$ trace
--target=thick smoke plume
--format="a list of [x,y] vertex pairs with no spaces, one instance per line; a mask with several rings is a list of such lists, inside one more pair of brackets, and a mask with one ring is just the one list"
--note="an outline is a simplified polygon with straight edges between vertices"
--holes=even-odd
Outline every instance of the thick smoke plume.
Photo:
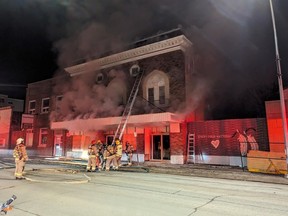
[[[35,56],[39,56],[30,67],[21,67],[21,70],[30,71],[38,60],[42,60],[46,58],[39,55],[39,47],[44,47],[36,43],[35,38],[47,41],[53,45],[53,51],[57,57],[57,62],[60,69],[109,54],[111,50],[119,50],[125,48],[132,42],[138,39],[150,36],[159,32],[167,31],[174,28],[180,24],[186,32],[187,37],[192,41],[195,51],[195,55],[199,60],[195,62],[195,69],[205,84],[205,91],[199,91],[195,96],[207,98],[206,108],[209,112],[210,118],[235,118],[240,112],[241,117],[254,117],[263,111],[264,100],[275,98],[271,93],[277,78],[275,64],[274,45],[269,2],[261,0],[249,0],[245,1],[233,0],[183,0],[179,1],[171,0],[114,0],[108,1],[82,0],[58,1],[38,0],[19,2],[4,0],[0,8],[2,19],[13,13],[15,25],[15,35],[9,35],[10,39],[14,37],[19,41],[19,31],[24,34],[25,38],[34,38],[26,41],[23,46],[17,47],[17,43],[10,43],[4,40],[3,44],[11,44],[11,46],[4,46],[5,55],[13,49],[21,50],[29,44],[32,50],[32,42],[36,44]],[[101,95],[110,95],[109,89],[99,86],[95,87],[91,84],[85,87],[79,87],[83,81],[79,80],[69,84],[63,100],[72,104],[62,108],[70,119],[76,114],[80,116],[81,112],[90,113],[97,110],[96,114],[106,111],[96,109],[93,105],[88,109],[80,103],[81,99],[85,100],[85,104],[91,104],[95,101],[99,102]],[[275,12],[284,78],[287,77],[288,44],[284,41],[288,38],[288,31],[286,27],[288,16],[284,9],[288,7],[288,1],[274,0]],[[35,71],[51,70],[50,64],[41,64]],[[24,62],[28,62],[24,56],[30,57],[26,50],[23,58],[14,58],[20,66],[20,59]],[[38,78],[35,72],[27,77],[28,81]],[[11,27],[4,22],[1,26],[4,32]],[[39,32],[29,37],[26,30],[31,28],[31,32]],[[107,107],[114,105],[112,101],[104,101]],[[192,97],[190,106],[195,107],[194,101],[199,101]],[[0,66],[5,68],[3,61]],[[27,78],[21,75],[19,79]],[[283,85],[287,85],[286,78]],[[49,46],[45,42],[45,47]],[[83,96],[84,92],[87,96]]]
[[126,76],[124,72],[120,70],[109,70],[107,77],[110,81],[107,86],[103,84],[98,84],[95,82],[96,78],[95,73],[91,73],[80,76],[76,78],[70,79],[70,81],[66,83],[61,82],[54,88],[58,90],[60,85],[60,91],[64,91],[63,97],[61,101],[58,105],[56,111],[52,112],[50,116],[51,121],[59,121],[77,119],[86,119],[100,117],[116,116],[120,115],[123,110],[123,102],[126,97],[126,86],[127,80]]

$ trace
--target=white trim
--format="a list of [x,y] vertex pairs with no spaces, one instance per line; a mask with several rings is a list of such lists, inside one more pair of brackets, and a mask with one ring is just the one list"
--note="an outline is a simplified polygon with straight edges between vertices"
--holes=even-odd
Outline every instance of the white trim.
[[242,167],[242,163],[243,163],[243,166],[247,166],[247,159],[246,157],[242,157],[242,162],[240,156],[221,156],[203,155],[196,155],[195,158],[195,163],[202,164],[209,164],[222,165],[237,166]]
[[181,35],[176,37],[165,40],[147,45],[129,50],[119,53],[87,62],[73,66],[65,68],[66,71],[72,76],[73,76],[89,72],[93,68],[99,69],[99,70],[119,65],[126,63],[131,62],[150,57],[179,50],[185,51],[185,50],[193,45],[184,35]]
[[184,156],[182,155],[172,155],[171,154],[170,159],[171,164],[184,164]]
[[[93,130],[105,129],[113,127],[117,127],[121,119],[121,117],[109,117],[107,118],[84,119],[77,119],[69,121],[55,122],[51,122],[51,128],[52,130],[59,129],[66,129],[70,131],[71,132],[86,131]],[[133,115],[129,117],[128,124],[127,126],[129,127],[129,124],[135,125],[136,124],[139,126],[144,125],[142,126],[149,124],[150,126],[154,124],[159,126],[159,124],[169,126],[171,121],[172,122],[181,122],[182,120],[180,117],[172,113],[167,112],[165,113],[146,114],[140,115]]]

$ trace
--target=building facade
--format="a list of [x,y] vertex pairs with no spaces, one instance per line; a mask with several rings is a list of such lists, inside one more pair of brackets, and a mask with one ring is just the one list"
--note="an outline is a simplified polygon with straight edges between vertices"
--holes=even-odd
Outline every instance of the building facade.
[[[70,74],[74,90],[64,93],[59,110],[53,114],[53,120],[51,124],[51,129],[60,136],[66,131],[66,139],[69,144],[71,156],[85,157],[88,144],[93,138],[110,144],[121,120],[121,116],[131,92],[139,70],[143,71],[144,75],[130,116],[124,132],[122,142],[130,142],[136,150],[135,156],[140,163],[147,160],[162,161],[168,161],[172,163],[185,163],[187,152],[185,146],[187,130],[185,122],[186,118],[203,120],[203,113],[190,101],[193,91],[193,66],[192,56],[193,50],[192,44],[183,34],[161,40],[108,56],[69,67],[64,69]],[[189,102],[191,107],[187,109]],[[201,102],[197,101],[200,107]]]
[[267,135],[266,119],[245,119],[214,121],[204,121],[204,110],[205,98],[202,94],[203,89],[199,87],[199,78],[195,71],[193,45],[180,31],[165,34],[135,43],[134,46],[120,52],[89,60],[67,67],[62,75],[46,80],[29,84],[27,89],[25,114],[21,124],[24,129],[28,151],[33,155],[83,158],[87,158],[87,148],[92,140],[100,140],[106,143],[111,144],[125,108],[133,91],[133,87],[140,73],[144,75],[138,87],[138,91],[122,137],[123,144],[127,141],[131,143],[136,151],[133,160],[138,162],[151,161],[165,162],[173,164],[200,163],[245,166],[247,153],[250,150],[270,151]]
[[4,150],[9,149],[13,146],[13,142],[15,141],[12,131],[17,131],[21,130],[21,117],[24,110],[24,100],[10,98],[6,95],[0,94],[0,149]]
[[30,118],[30,125],[26,123],[26,136],[33,137],[27,147],[32,154],[58,156],[86,157],[86,153],[89,142],[94,139],[110,144],[120,121],[122,114],[130,95],[137,76],[140,70],[143,72],[143,78],[139,86],[137,96],[124,132],[122,142],[130,142],[136,150],[137,159],[140,163],[146,160],[167,161],[174,163],[185,163],[187,156],[186,142],[187,130],[186,121],[203,120],[203,112],[201,108],[202,101],[193,99],[194,88],[193,83],[193,45],[183,34],[173,32],[173,34],[141,41],[136,44],[133,48],[65,68],[66,75],[29,84],[26,99],[26,116],[28,121],[30,115],[34,116],[32,122]]

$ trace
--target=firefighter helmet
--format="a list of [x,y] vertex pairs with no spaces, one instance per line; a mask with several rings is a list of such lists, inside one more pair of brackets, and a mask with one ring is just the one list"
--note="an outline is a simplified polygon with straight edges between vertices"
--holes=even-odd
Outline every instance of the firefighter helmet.
[[24,139],[22,138],[18,138],[16,141],[16,143],[17,145],[22,144],[24,143]]

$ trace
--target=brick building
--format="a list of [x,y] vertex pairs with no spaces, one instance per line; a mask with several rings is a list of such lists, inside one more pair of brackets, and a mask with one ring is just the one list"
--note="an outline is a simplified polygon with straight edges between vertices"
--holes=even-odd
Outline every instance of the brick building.
[[[110,144],[121,121],[121,116],[126,105],[138,75],[143,71],[143,76],[136,99],[123,134],[122,142],[130,141],[136,151],[133,160],[144,161],[161,161],[173,164],[194,163],[202,163],[245,166],[247,151],[256,147],[260,150],[269,151],[269,145],[267,135],[266,119],[245,119],[214,121],[204,121],[204,111],[205,99],[202,95],[203,88],[199,88],[199,81],[194,64],[194,49],[192,43],[180,31],[176,30],[145,39],[137,42],[125,50],[108,54],[102,57],[90,58],[66,68],[63,74],[50,79],[28,84],[25,112],[27,116],[25,134],[30,137],[27,147],[31,154],[47,156],[66,156],[86,158],[88,144],[95,139]],[[241,141],[241,136],[252,137],[256,141],[249,146],[246,142],[246,148]]]
[[19,131],[21,128],[21,117],[24,110],[24,100],[17,99],[8,97],[8,95],[0,94],[0,149],[2,150],[11,148],[15,142],[12,131]]
[[193,99],[194,88],[193,81],[193,45],[180,31],[173,31],[139,41],[127,50],[91,60],[65,68],[66,74],[46,80],[29,84],[27,91],[25,113],[34,115],[33,126],[26,129],[26,133],[33,137],[27,147],[31,153],[41,155],[85,157],[88,144],[93,139],[99,139],[110,144],[112,140],[122,114],[139,71],[143,71],[143,78],[122,139],[123,143],[129,141],[137,151],[138,161],[151,160],[166,160],[172,163],[185,163],[187,153],[186,144],[187,129],[185,120],[203,120],[203,112],[200,108],[203,101]]

